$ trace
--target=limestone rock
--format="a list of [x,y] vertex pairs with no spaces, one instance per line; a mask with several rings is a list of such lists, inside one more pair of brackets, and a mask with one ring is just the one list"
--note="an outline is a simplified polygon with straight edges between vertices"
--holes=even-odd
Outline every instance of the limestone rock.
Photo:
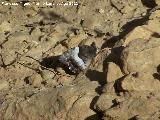
[[[90,110],[91,109],[86,109],[86,107],[90,107],[87,105],[90,105],[91,101],[92,103],[93,96],[87,96],[89,95],[85,96],[81,98],[81,97],[74,103],[72,107],[68,112],[66,118],[68,120],[75,120],[75,119],[79,120],[86,119],[86,118],[95,114],[94,111]],[[96,117],[93,119],[98,120],[98,116],[96,119]]]
[[109,48],[105,48],[101,50],[100,50],[94,59],[91,65],[91,68],[93,68],[101,72],[103,72],[103,63],[106,58],[110,53],[110,49]]
[[131,91],[159,91],[160,89],[160,81],[155,79],[154,78],[152,75],[145,74],[139,77],[135,77],[133,73],[131,76],[131,74],[127,76],[122,80],[121,85],[124,90]]
[[4,50],[3,48],[2,54],[3,60],[5,65],[12,63],[17,57],[18,56],[17,53],[22,54],[23,54],[25,49],[29,49],[31,44],[27,44],[31,42],[30,40],[30,36],[27,34],[22,32],[18,32],[16,33],[15,33],[9,36],[8,40],[4,45],[3,43]]
[[63,54],[64,50],[65,51],[67,50],[60,44],[58,45],[54,48],[53,56],[54,54],[54,56],[58,56],[62,54]]
[[3,90],[10,88],[9,87],[9,83],[8,82],[4,80],[0,80],[0,91]]
[[[38,2],[39,6],[35,0],[29,0],[30,6],[22,6],[28,1],[20,0],[6,0],[5,3],[12,2],[20,3],[18,6],[8,5],[0,5],[0,66],[0,93],[0,119],[5,120],[91,120],[112,119],[124,120],[141,118],[139,119],[158,120],[160,115],[159,108],[159,80],[154,76],[160,73],[157,69],[159,58],[159,54],[158,41],[155,50],[153,50],[155,46],[152,43],[145,51],[136,52],[129,49],[124,59],[120,59],[121,51],[124,47],[118,44],[118,49],[112,48],[112,45],[121,38],[125,38],[125,49],[127,52],[128,44],[138,38],[146,39],[144,43],[135,43],[139,48],[143,48],[147,47],[146,41],[155,38],[159,38],[159,10],[154,11],[150,16],[145,16],[151,9],[145,6],[142,0],[76,0],[79,6],[70,6],[56,5],[55,6],[43,5],[47,2],[48,4],[50,0]],[[83,41],[85,45],[95,42],[98,48],[106,48],[99,51],[88,68],[84,71],[77,75],[70,75],[69,73],[56,70],[57,61],[56,57],[71,48],[76,46]],[[121,76],[117,75],[121,70],[112,63],[114,63],[126,70],[125,74],[130,74],[134,77],[128,75],[122,82]],[[109,64],[109,70],[110,78],[108,78],[110,82],[106,82],[107,62],[114,62]],[[144,68],[138,61],[143,58],[142,63],[149,62],[154,64]],[[131,73],[138,70],[139,74],[138,78]],[[120,66],[121,60],[128,65]],[[142,86],[147,86],[149,90],[139,87],[144,83]],[[127,90],[125,91],[116,88],[120,86]],[[60,0],[55,0],[51,3],[60,3]],[[157,1],[151,0],[151,5],[155,2],[159,4]],[[149,57],[151,52],[153,56],[157,57]],[[117,74],[113,74],[115,77],[112,76],[112,71]],[[115,85],[120,82],[122,83],[118,86]],[[132,30],[128,35],[128,30]],[[44,61],[46,57],[48,61]],[[135,28],[138,24],[140,26]],[[127,68],[129,65],[129,72]],[[144,76],[140,77],[142,73]],[[144,18],[146,22],[143,22]],[[150,52],[146,54],[146,51]],[[62,1],[67,2],[68,0]],[[152,88],[152,86],[157,88]]]
[[13,29],[12,28],[11,24],[6,21],[5,21],[1,23],[0,26],[0,31],[5,32],[9,32]]
[[[61,86],[54,88],[50,88],[42,90],[37,93],[32,93],[32,94],[28,96],[26,100],[21,101],[19,97],[17,97],[17,100],[12,100],[4,103],[3,106],[4,108],[4,104],[9,105],[6,109],[7,112],[4,115],[0,114],[2,119],[6,119],[21,120],[23,117],[23,120],[31,119],[32,120],[42,119],[45,120],[65,120],[63,119],[71,120],[75,119],[77,120],[81,120],[85,119],[90,116],[95,115],[94,111],[90,109],[90,104],[92,100],[97,94],[95,90],[98,84],[95,82],[88,82],[84,83],[84,82],[78,85],[62,86]],[[15,109],[14,105],[17,104]],[[25,116],[23,115],[25,112]]]
[[147,40],[153,37],[157,37],[160,36],[159,30],[160,32],[160,25],[159,27],[160,23],[159,20],[160,14],[160,10],[157,10],[155,11],[150,15],[149,19],[150,19],[146,25],[138,26],[135,28],[128,34],[126,36],[123,40],[124,41],[123,46],[127,46],[131,41],[138,39],[144,40],[145,39]]
[[51,71],[47,70],[43,70],[41,74],[43,79],[48,80],[52,79],[55,75],[55,73]]
[[107,82],[112,82],[122,77],[123,75],[118,65],[114,64],[116,63],[109,62],[107,68],[107,74],[106,72],[107,76],[106,80],[107,78]]
[[124,41],[123,46],[127,46],[130,42],[136,39],[138,39],[143,38],[140,40],[145,39],[149,39],[153,33],[153,32],[149,30],[144,26],[139,26],[137,27],[126,36],[126,40],[125,38]]
[[68,44],[69,48],[73,48],[77,46],[80,42],[88,37],[88,35],[83,33],[81,34],[80,34],[76,36],[74,36],[68,40]]
[[[139,120],[148,119],[158,119],[156,115],[159,114],[157,104],[158,106],[160,105],[157,100],[156,98],[152,97],[151,98],[147,100],[146,98],[142,98],[141,96],[136,96],[138,97],[132,97],[134,98],[131,97],[126,100],[122,102],[120,102],[120,104],[116,106],[111,108],[111,109],[105,111],[103,120],[120,120],[135,119],[137,120],[141,119]],[[127,112],[126,110],[127,108]]]
[[158,50],[159,52],[160,50],[160,39],[156,38],[151,38],[153,39],[145,40],[140,40],[138,39],[131,42],[122,52],[121,59],[122,59],[123,67],[123,72],[126,74],[134,72],[139,72],[152,74],[155,73],[157,68],[156,68],[159,64],[160,58]]
[[156,4],[160,5],[160,0],[155,0]]
[[40,74],[33,74],[33,75],[26,78],[25,80],[26,84],[33,85],[35,87],[40,87],[41,84],[43,80],[42,79]]
[[116,97],[113,93],[113,95],[109,95],[104,93],[104,94],[101,95],[98,99],[98,100],[94,106],[95,109],[99,111],[104,111],[112,107],[113,105],[113,100],[117,98]]

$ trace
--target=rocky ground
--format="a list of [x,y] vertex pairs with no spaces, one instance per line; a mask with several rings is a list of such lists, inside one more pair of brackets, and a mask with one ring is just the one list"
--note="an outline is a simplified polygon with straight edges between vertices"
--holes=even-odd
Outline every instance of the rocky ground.
[[[0,119],[3,120],[156,120],[160,119],[160,53],[160,0],[77,0],[79,6],[45,6],[41,4],[47,1],[28,0],[23,2],[17,6],[0,4]],[[80,44],[85,45],[89,45],[94,41],[99,51],[86,71],[82,72],[77,75],[73,75],[57,66],[57,57],[69,49],[77,46]],[[24,6],[24,3],[37,1],[41,5],[37,5]],[[20,2],[20,0],[6,0],[5,2]],[[55,3],[62,2],[58,0],[54,0]],[[54,2],[51,0],[46,0],[49,2]],[[62,1],[67,2],[67,0]]]

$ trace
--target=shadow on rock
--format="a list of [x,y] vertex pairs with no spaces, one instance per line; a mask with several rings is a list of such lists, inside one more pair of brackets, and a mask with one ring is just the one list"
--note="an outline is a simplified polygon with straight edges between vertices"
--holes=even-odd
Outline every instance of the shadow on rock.
[[154,73],[153,75],[154,79],[156,79],[160,81],[160,65],[158,65],[157,68],[157,73]]
[[136,19],[133,20],[128,22],[124,25],[122,27],[122,32],[120,32],[118,36],[114,36],[107,40],[105,39],[103,39],[107,41],[102,45],[101,49],[108,47],[110,48],[114,47],[115,44],[123,38],[135,28],[138,26],[144,25],[149,19],[149,17],[151,13],[149,12],[153,9],[149,9],[146,14],[146,15],[140,18]]
[[154,0],[141,0],[143,5],[149,8],[153,8],[157,6],[156,1]]
[[92,81],[98,81],[99,84],[102,85],[106,84],[106,79],[105,81],[106,78],[104,73],[103,72],[99,72],[99,71],[89,69],[86,73],[86,76]]
[[59,56],[53,56],[49,57],[43,58],[41,62],[40,63],[41,65],[47,68],[51,68],[55,69],[59,64],[58,60]]
[[43,67],[50,68],[51,68],[58,72],[57,69],[58,68],[60,67],[61,68],[68,74],[71,75],[78,75],[76,74],[75,74],[71,71],[69,69],[66,65],[62,64],[59,60],[59,56],[53,56],[49,57],[43,58],[41,62],[40,63]]
[[103,118],[103,113],[100,111],[95,110],[94,107],[94,106],[97,102],[99,98],[99,96],[95,96],[92,101],[90,105],[90,107],[95,113],[96,111],[96,114],[88,117],[84,120],[101,120],[102,116]]
[[97,114],[90,116],[85,119],[86,120],[100,120],[100,119],[97,115]]
[[120,92],[123,92],[124,93],[128,91],[126,89],[125,91],[122,87],[122,82],[127,75],[124,75],[124,76],[120,78],[115,81],[114,88],[116,92],[117,96],[120,96]]
[[106,69],[108,62],[113,62],[118,65],[119,65],[120,68],[122,68],[122,62],[120,56],[121,58],[121,54],[124,48],[122,45],[121,47],[117,47],[112,49],[110,55],[104,60],[103,65],[103,71],[105,71],[106,73],[107,67]]

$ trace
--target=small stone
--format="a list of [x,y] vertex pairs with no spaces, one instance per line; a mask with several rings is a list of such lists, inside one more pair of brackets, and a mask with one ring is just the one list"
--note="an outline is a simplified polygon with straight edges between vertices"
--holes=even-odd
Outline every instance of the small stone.
[[9,87],[9,83],[8,82],[4,80],[0,80],[0,90],[8,89]]
[[103,14],[104,12],[104,10],[103,9],[99,9],[99,13]]
[[43,81],[41,76],[38,74],[36,75],[34,75],[33,78],[33,86],[40,86],[42,82]]
[[156,4],[159,5],[160,5],[160,0],[155,0]]
[[65,49],[61,44],[60,44],[56,46],[53,52],[54,56],[57,56],[62,54]]
[[41,76],[42,74],[43,79],[47,80],[52,79],[55,75],[56,74],[51,71],[47,70],[43,70]]
[[64,70],[60,67],[59,67],[55,70],[58,72],[62,74],[66,74],[65,70]]
[[100,21],[99,23],[98,19],[94,19],[93,16],[90,16],[89,18],[89,16],[83,20],[82,26],[87,29],[93,29],[98,26],[100,26]]
[[104,93],[104,94],[101,95],[98,100],[94,106],[94,107],[97,111],[99,109],[103,111],[110,108],[113,104],[113,102],[112,102],[115,98],[117,96],[113,95],[109,95]]
[[60,76],[62,77],[58,78],[58,82],[57,80],[58,84],[64,85],[68,85],[72,83],[75,78],[74,76]]
[[2,22],[2,24],[0,26],[0,31],[4,32],[8,32],[12,30],[11,24],[6,21]]
[[79,35],[78,35],[71,38],[68,42],[69,48],[72,48],[77,46],[80,42],[88,37],[88,35],[84,33]]
[[26,84],[33,85],[35,87],[40,87],[43,80],[42,79],[41,75],[39,74],[33,74],[33,75],[26,78],[25,79]]
[[123,75],[119,67],[119,66],[112,62],[109,62],[107,68],[107,82],[112,82],[122,77]]
[[34,28],[34,29],[31,34],[32,37],[33,35],[34,39],[38,40],[39,37],[43,35],[43,34],[40,30],[39,28]]

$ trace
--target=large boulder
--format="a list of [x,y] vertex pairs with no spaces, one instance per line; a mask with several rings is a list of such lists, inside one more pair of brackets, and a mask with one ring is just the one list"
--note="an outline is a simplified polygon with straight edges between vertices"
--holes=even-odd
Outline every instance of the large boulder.
[[99,86],[97,82],[90,82],[86,80],[86,82],[82,82],[74,85],[62,86],[57,86],[56,88],[50,87],[51,88],[46,88],[36,91],[31,87],[26,88],[22,88],[17,91],[16,90],[10,93],[9,94],[6,98],[6,99],[0,107],[0,115],[1,119],[23,120],[28,120],[26,119],[35,120],[39,119],[48,120],[65,120],[63,119],[70,120],[83,120],[91,116],[94,116],[96,117],[93,118],[98,120],[98,116],[94,115],[96,114],[91,108],[91,104],[93,100],[97,95],[95,89]]
[[155,73],[159,64],[160,58],[159,54],[160,48],[160,39],[156,38],[154,38],[147,40],[143,40],[137,39],[129,43],[123,51],[121,57],[123,65],[123,71],[125,74],[134,73],[132,72],[137,72],[153,74]]

